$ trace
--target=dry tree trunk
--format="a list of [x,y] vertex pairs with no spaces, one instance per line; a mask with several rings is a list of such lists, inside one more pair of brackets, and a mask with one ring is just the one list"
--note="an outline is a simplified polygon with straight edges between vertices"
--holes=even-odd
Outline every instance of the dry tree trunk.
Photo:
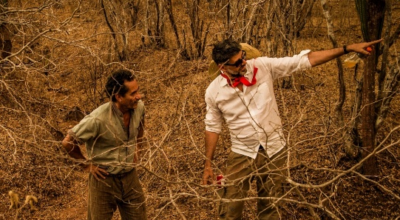
[[[359,80],[358,77],[358,65],[356,65],[354,71],[354,81],[356,82],[356,86],[354,102],[352,106],[351,113],[351,122],[349,131],[350,133],[351,139],[354,145],[358,147],[362,147],[362,143],[360,135],[358,128],[360,123],[361,123],[360,111],[362,103],[362,96],[363,80],[363,76],[361,75]],[[362,149],[358,148],[359,152]]]
[[166,7],[170,22],[173,29],[173,31],[175,35],[176,41],[176,43],[178,47],[179,48],[183,47],[182,46],[179,38],[178,29],[176,25],[176,23],[173,14],[172,4],[171,0],[166,0]]
[[269,20],[265,20],[264,16],[261,16],[265,6],[266,2],[267,1],[262,1],[264,2],[259,3],[260,5],[257,9],[257,10],[254,21],[253,22],[250,26],[249,36],[248,43],[253,46],[257,48],[259,47],[263,38],[266,38],[266,34],[265,30],[266,28],[267,22],[272,22]]
[[[398,25],[394,33],[390,36],[391,29],[392,25],[392,2],[389,0],[386,3],[386,30],[383,49],[381,70],[379,74],[378,80],[379,86],[377,103],[376,103],[375,107],[377,114],[377,118],[375,123],[375,127],[376,131],[378,131],[385,119],[390,108],[390,103],[399,87],[399,69],[398,65],[393,65],[388,74],[387,71],[389,59],[389,49],[394,42],[399,37],[400,31],[400,25]],[[398,64],[399,62],[399,58],[398,56],[395,62]]]
[[149,16],[149,0],[146,0],[145,5],[145,19],[143,20],[144,28],[144,34],[141,34],[141,38],[142,44],[145,48],[146,47],[148,40],[145,39],[150,39],[151,42],[150,34],[151,35],[148,24]]
[[132,27],[136,26],[136,25],[138,21],[138,15],[140,8],[140,1],[135,2],[134,0],[130,0],[127,4],[129,10],[131,21],[131,25]]
[[258,3],[254,3],[251,9],[250,15],[248,19],[246,19],[247,23],[246,23],[242,33],[242,38],[244,35],[244,42],[249,43],[251,36],[253,26],[254,28],[254,23],[256,19],[255,16],[256,12],[260,6],[261,4],[261,7],[264,2],[260,2]]
[[[374,79],[376,64],[372,60],[377,55],[373,55],[367,59],[366,67],[364,71],[363,81],[362,96],[361,121],[362,120],[361,134],[363,143],[363,147],[362,156],[363,158],[367,156],[374,150],[375,146],[375,138],[376,134],[375,125],[376,118],[374,106],[375,96],[374,90],[375,86],[375,79]],[[365,161],[364,166],[364,174],[376,175],[379,171],[376,165],[377,165],[376,157],[372,156],[369,160]]]
[[[293,18],[289,0],[272,0],[273,10],[276,12],[274,17],[274,21],[276,25],[277,30],[275,39],[280,41],[282,44],[282,50],[280,55],[284,54],[286,55],[290,55],[289,48],[293,49],[292,40],[292,34],[294,34],[290,32],[290,27],[291,19]],[[281,87],[287,89],[292,88],[292,76],[282,79]],[[274,44],[278,45],[280,43],[276,40]]]
[[275,15],[275,10],[273,10],[272,3],[273,5],[273,0],[269,0],[268,5],[268,9],[266,19],[267,21],[266,32],[265,34],[268,48],[267,52],[268,51],[269,56],[273,57],[276,56],[277,52],[276,44],[277,46],[277,44],[272,41],[271,34],[272,26]]
[[[194,58],[199,58],[203,57],[204,52],[207,38],[211,22],[207,22],[206,27],[204,31],[205,22],[204,24],[205,21],[200,19],[199,12],[198,10],[199,6],[200,0],[192,0],[193,3],[191,4],[190,5],[188,1],[188,15],[190,19],[191,23],[190,28],[191,26],[191,31],[194,43],[195,53],[194,52],[190,55]],[[203,32],[204,33],[204,37],[202,40]]]
[[140,2],[139,0],[135,1],[136,0],[122,1],[106,1],[106,5],[104,0],[100,0],[100,4],[103,12],[106,23],[111,32],[114,44],[114,48],[117,54],[120,61],[124,61],[128,59],[129,34],[133,29],[137,23],[138,19],[138,14]]
[[[349,129],[345,128],[345,125],[343,117],[343,105],[345,101],[346,97],[346,89],[344,81],[343,70],[343,66],[340,57],[336,59],[338,70],[338,75],[339,95],[339,99],[336,105],[335,110],[338,121],[339,127],[344,128],[344,144],[346,153],[348,157],[354,158],[358,155],[359,151],[358,150],[358,146],[353,145],[354,141],[350,132],[353,131],[354,127],[350,127]],[[331,41],[334,48],[339,47],[334,34],[334,29],[329,10],[325,0],[321,0],[321,5],[323,9],[323,13],[326,19],[327,23],[328,36]],[[352,125],[356,125],[355,123]]]
[[[377,63],[377,59],[379,52],[379,48],[377,45],[374,51],[367,57],[363,77],[362,101],[361,116],[362,124],[361,129],[361,133],[363,145],[362,157],[365,158],[375,149],[375,138],[376,134],[375,123],[376,119],[375,104],[375,76]],[[380,39],[383,25],[385,6],[385,0],[356,0],[357,9],[361,22],[361,29],[365,41]],[[379,172],[377,165],[377,161],[375,155],[367,159],[362,167],[365,174],[373,175],[377,175]]]
[[226,36],[227,39],[231,39],[233,35],[232,31],[231,30],[230,13],[231,15],[231,4],[230,0],[227,1],[227,7],[226,5],[227,11],[226,20],[226,24],[225,26],[227,27]]
[[[314,4],[315,0],[272,0],[270,3],[270,8],[271,6],[274,14],[273,21],[275,25],[277,35],[279,35],[278,41],[274,42],[274,46],[280,43],[282,44],[282,49],[281,54],[277,54],[278,56],[282,54],[287,55],[293,54],[294,49],[293,45],[293,41],[299,34],[301,30],[300,28],[304,28],[306,21],[311,14],[311,10]],[[292,88],[292,81],[294,80],[293,75],[287,79],[282,79],[281,88]]]
[[[387,69],[389,50],[389,44],[390,34],[392,26],[392,15],[391,4],[389,0],[386,4],[386,26],[384,44],[383,50],[382,59],[381,71],[379,72],[378,83],[378,95],[376,105],[375,103],[376,112],[379,112],[379,108],[381,107],[383,101],[384,95],[384,91],[383,91],[385,84],[385,80],[387,73],[386,69]],[[376,129],[379,127],[379,126],[380,125],[376,124]],[[378,123],[378,119],[377,122]]]
[[160,1],[154,0],[155,7],[157,14],[156,19],[155,30],[155,41],[158,47],[164,47],[165,45],[165,37],[164,18],[164,8],[163,6],[164,2],[165,1],[161,0]]
[[225,7],[227,8],[227,18],[226,20],[227,24],[225,25],[226,29],[227,38],[234,38],[239,41],[249,43],[250,34],[252,27],[253,22],[255,19],[255,13],[260,6],[260,0],[246,0],[244,1],[228,1]]
[[[389,73],[386,78],[384,87],[383,88],[383,98],[381,106],[380,106],[376,122],[375,124],[376,130],[379,129],[382,123],[385,119],[390,108],[390,104],[392,100],[398,91],[399,87],[400,75],[400,69],[397,65],[393,65]],[[400,63],[400,57],[397,57],[396,63]]]
[[[164,8],[164,2],[163,0],[157,1],[159,0],[153,0],[149,3],[150,0],[146,0],[145,5],[146,10],[144,22],[144,36],[142,33],[141,39],[142,43],[145,47],[150,44],[150,45],[154,45],[158,47],[164,47],[166,40],[165,42]],[[151,11],[149,6],[152,2],[153,4],[154,2],[155,16],[150,16],[150,11]],[[155,21],[153,20],[151,19],[155,19]],[[148,40],[145,39],[148,38]]]
[[[299,35],[300,31],[304,29],[306,23],[311,16],[312,9],[316,0],[301,0],[296,4],[298,4],[297,7],[299,9],[295,10],[295,32],[297,37],[299,37]],[[299,12],[301,13],[296,13]]]
[[118,45],[119,45],[116,33],[108,18],[107,12],[105,7],[104,5],[104,1],[102,0],[100,0],[101,7],[103,12],[106,23],[110,30],[114,41],[114,48],[116,52],[118,55],[119,61],[124,61],[127,59],[126,42],[127,42],[126,37],[124,33],[120,33],[122,34],[123,43],[123,47],[122,51],[120,51]]
[[299,35],[299,33],[304,27],[307,21],[310,16],[315,0],[271,0],[269,3],[271,17],[275,26],[277,35],[280,35],[280,41],[283,46],[282,53],[286,55],[291,51],[293,51],[293,45],[292,41]]
[[173,13],[172,2],[171,0],[166,0],[166,8],[172,28],[175,35],[177,46],[181,51],[181,55],[184,59],[189,60],[190,60],[190,57],[186,49],[182,47],[182,45],[179,38],[178,28],[177,27]]
[[274,11],[276,11],[275,15],[274,20],[276,23],[278,30],[277,32],[280,36],[282,40],[282,46],[283,44],[282,53],[283,53],[287,54],[289,50],[289,45],[291,45],[291,40],[290,34],[288,30],[288,26],[287,23],[290,22],[290,15],[291,13],[289,11],[290,5],[288,2],[279,0],[273,0],[273,7]]

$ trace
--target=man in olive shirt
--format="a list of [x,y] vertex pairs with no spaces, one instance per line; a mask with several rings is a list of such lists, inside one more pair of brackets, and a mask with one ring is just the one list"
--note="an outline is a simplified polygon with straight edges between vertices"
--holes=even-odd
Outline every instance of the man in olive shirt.
[[[89,172],[89,188],[88,219],[111,219],[115,210],[118,207],[122,219],[146,219],[145,198],[138,177],[135,166],[138,160],[140,144],[143,136],[145,109],[139,91],[139,87],[136,78],[130,71],[124,70],[120,70],[113,73],[108,79],[106,85],[106,91],[110,97],[111,101],[100,106],[88,115],[69,131],[62,144],[72,158],[81,160],[81,164],[85,171]],[[79,147],[81,143],[85,143],[87,152],[87,158],[84,157]]]

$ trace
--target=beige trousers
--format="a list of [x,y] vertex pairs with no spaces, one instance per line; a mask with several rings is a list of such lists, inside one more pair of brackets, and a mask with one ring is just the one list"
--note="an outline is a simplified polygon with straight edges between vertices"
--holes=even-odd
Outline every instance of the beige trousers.
[[233,201],[236,200],[245,198],[250,187],[252,180],[256,180],[257,184],[258,199],[257,204],[257,211],[258,215],[256,219],[271,220],[280,218],[275,202],[283,195],[283,191],[282,183],[285,179],[287,171],[284,169],[286,161],[287,155],[285,148],[280,151],[271,158],[270,159],[264,150],[260,150],[255,160],[254,159],[237,153],[231,152],[227,160],[227,168],[225,176],[225,186],[219,190],[219,195],[225,199],[231,199],[232,201],[220,203],[219,211],[220,219],[241,219],[244,206],[244,201]]

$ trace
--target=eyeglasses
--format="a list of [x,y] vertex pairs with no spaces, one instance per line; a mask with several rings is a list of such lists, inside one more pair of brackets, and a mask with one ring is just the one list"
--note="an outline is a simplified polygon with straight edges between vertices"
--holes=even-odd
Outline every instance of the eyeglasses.
[[246,53],[243,49],[242,51],[242,57],[236,61],[236,62],[232,64],[227,63],[223,64],[229,66],[233,66],[237,67],[241,66],[246,57]]

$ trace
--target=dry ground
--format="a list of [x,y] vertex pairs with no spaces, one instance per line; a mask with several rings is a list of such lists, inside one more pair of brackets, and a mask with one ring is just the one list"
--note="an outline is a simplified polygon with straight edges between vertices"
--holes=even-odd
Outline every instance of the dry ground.
[[[146,141],[139,172],[147,198],[147,210],[149,219],[216,219],[217,203],[214,186],[206,188],[200,185],[204,159],[204,126],[203,119],[206,112],[204,98],[204,92],[211,80],[207,72],[211,47],[206,48],[207,58],[191,61],[182,60],[172,43],[165,49],[141,46],[139,32],[133,32],[130,39],[132,52],[127,62],[113,63],[115,55],[106,56],[111,50],[111,37],[105,33],[75,44],[86,48],[55,46],[44,40],[38,48],[51,47],[52,60],[57,61],[57,67],[45,75],[33,66],[27,66],[18,71],[11,72],[2,79],[7,83],[0,86],[0,94],[2,105],[0,121],[0,219],[13,219],[17,214],[19,219],[86,219],[87,175],[78,169],[63,151],[60,141],[70,127],[79,121],[80,116],[70,113],[79,108],[83,114],[89,113],[100,104],[107,101],[102,91],[106,77],[113,70],[124,67],[133,70],[138,77],[146,108]],[[305,72],[297,73],[294,78],[294,87],[287,89],[280,88],[278,81],[275,90],[284,123],[284,127],[291,155],[290,177],[298,183],[318,185],[329,181],[354,166],[358,162],[345,157],[334,110],[338,95],[336,62],[329,63]],[[314,205],[314,210],[321,219],[331,219],[326,210],[333,212],[341,219],[397,219],[400,215],[400,173],[399,169],[400,147],[395,145],[377,155],[380,173],[378,177],[366,179],[355,170],[321,187],[299,186],[296,192],[294,185],[286,198],[291,200],[280,207],[284,219],[313,219],[309,207]],[[304,49],[321,50],[333,47],[326,35],[325,21],[322,17],[318,1],[312,18],[293,45],[296,53]],[[332,10],[335,20],[337,40],[341,44],[361,41],[357,18],[353,6],[339,1],[331,1]],[[85,3],[81,15],[73,19],[69,33],[57,33],[68,40],[81,39],[96,32],[101,34],[107,30],[97,9],[90,9]],[[8,209],[9,203],[7,193],[10,189],[19,193],[21,202],[25,195],[32,194],[38,197],[38,210],[31,211],[25,207],[20,213]],[[387,121],[378,136],[380,141],[399,125],[400,101],[398,95],[394,100]],[[229,136],[225,127],[215,154],[216,173],[223,173],[225,159],[229,151]],[[348,92],[344,112],[347,121],[355,91],[354,69],[345,69],[345,79]],[[244,219],[254,219],[255,199],[248,199]],[[73,11],[73,6],[52,9],[60,16],[69,17],[64,11]],[[384,144],[386,146],[399,139],[399,132],[394,132]],[[105,65],[95,57],[104,57]],[[254,188],[250,193],[250,197],[256,195]],[[265,56],[267,49],[260,47]],[[327,210],[318,208],[322,204]]]

